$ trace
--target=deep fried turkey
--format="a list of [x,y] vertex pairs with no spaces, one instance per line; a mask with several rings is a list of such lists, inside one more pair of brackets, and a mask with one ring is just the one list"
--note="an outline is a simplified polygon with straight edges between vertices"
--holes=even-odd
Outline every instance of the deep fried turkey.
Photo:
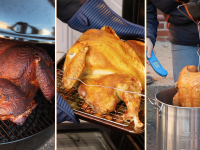
[[185,107],[200,107],[200,72],[198,72],[198,68],[195,66],[189,65],[185,67],[181,70],[178,80],[178,91],[174,97],[173,100],[173,105]]

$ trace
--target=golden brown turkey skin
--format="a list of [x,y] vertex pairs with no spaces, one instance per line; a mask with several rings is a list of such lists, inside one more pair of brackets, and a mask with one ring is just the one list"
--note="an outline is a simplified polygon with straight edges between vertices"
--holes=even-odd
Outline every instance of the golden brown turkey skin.
[[[77,81],[72,81],[67,78],[79,78],[88,85],[100,85],[108,87],[114,87],[126,91],[136,92],[140,94],[144,86],[145,73],[144,66],[139,58],[133,49],[126,43],[119,39],[119,38],[111,28],[105,26],[100,30],[96,29],[92,29],[87,31],[78,39],[74,45],[70,48],[69,53],[73,53],[75,55],[67,55],[65,60],[64,67],[64,74],[62,82],[67,89],[70,89]],[[107,88],[92,86],[87,86],[81,83],[78,89],[80,95],[97,113],[102,114],[108,113],[115,110],[115,108],[120,99],[124,101],[127,106],[127,110],[123,117],[124,120],[134,120],[135,126],[139,131],[143,126],[138,117],[138,113],[140,105],[140,95],[136,94],[121,92],[117,90],[111,88]],[[85,48],[88,48],[88,50],[84,52],[81,51]]]
[[[69,53],[73,53],[75,55],[67,55],[65,60],[64,67],[65,74],[67,74],[67,70],[66,69],[71,61],[73,60],[73,56],[74,56],[81,50],[83,46],[88,46],[89,50],[87,53],[85,60],[85,67],[79,66],[81,67],[83,72],[82,72],[81,76],[87,75],[102,74],[123,74],[133,76],[137,78],[141,83],[143,89],[144,91],[144,83],[145,75],[144,66],[141,61],[140,59],[132,48],[126,43],[121,40],[110,27],[109,27],[104,26],[101,30],[95,29],[91,29],[87,31],[83,34],[80,37],[72,47],[70,48]],[[65,87],[69,89],[71,87]]]
[[[0,118],[9,119],[18,124],[23,124],[26,118],[30,115],[31,111],[26,110],[28,109],[32,110],[37,106],[35,105],[29,106],[33,100],[33,98],[40,87],[45,97],[49,100],[54,96],[55,88],[54,74],[53,63],[50,57],[45,50],[37,47],[33,44],[26,43],[22,42],[11,41],[11,40],[0,39],[0,99]],[[24,113],[25,113],[24,117],[18,117]]]
[[[80,95],[98,114],[106,114],[115,110],[116,106],[120,100],[124,101],[127,107],[127,108],[126,112],[122,116],[124,120],[134,120],[135,125],[140,131],[143,127],[143,123],[140,122],[138,115],[139,110],[140,106],[140,102],[141,96],[137,94],[124,92],[111,88],[105,88],[97,86],[98,87],[90,86],[86,86],[85,84],[81,84],[78,89],[78,92]],[[135,77],[131,77],[123,75],[111,74],[113,75],[102,75],[98,77],[96,75],[95,77],[87,76],[81,78],[83,82],[87,84],[88,85],[99,85],[107,87],[112,87],[125,91],[133,91],[138,93],[141,94],[142,89],[141,84]]]
[[198,68],[196,66],[188,65],[181,70],[178,81],[178,91],[176,95],[174,96],[173,101],[173,105],[185,107],[200,107],[200,72],[198,72]]
[[145,48],[144,50],[145,43],[140,41],[133,40],[130,40],[126,41],[127,44],[132,47],[134,51],[135,51],[137,55],[140,59],[142,62],[144,66],[145,64]]

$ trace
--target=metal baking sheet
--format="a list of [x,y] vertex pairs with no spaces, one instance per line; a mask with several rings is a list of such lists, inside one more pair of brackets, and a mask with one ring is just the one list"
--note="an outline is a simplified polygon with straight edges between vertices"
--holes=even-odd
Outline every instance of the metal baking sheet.
[[[139,131],[136,132],[132,127],[134,126],[134,123],[129,121],[124,121],[122,118],[122,114],[125,113],[125,112],[127,108],[124,102],[122,101],[117,105],[115,111],[111,112],[108,114],[100,115],[95,112],[83,99],[81,99],[78,93],[76,88],[73,88],[69,90],[65,89],[61,82],[63,75],[63,71],[59,69],[57,71],[57,90],[59,94],[66,100],[69,105],[74,111],[75,114],[82,119],[86,120],[87,121],[94,121],[94,123],[100,123],[104,125],[111,126],[118,129],[123,130],[127,132],[136,133],[140,133],[144,132],[143,130]],[[141,100],[141,105],[139,115],[140,117],[141,115],[143,120],[144,118],[144,108],[144,99]]]

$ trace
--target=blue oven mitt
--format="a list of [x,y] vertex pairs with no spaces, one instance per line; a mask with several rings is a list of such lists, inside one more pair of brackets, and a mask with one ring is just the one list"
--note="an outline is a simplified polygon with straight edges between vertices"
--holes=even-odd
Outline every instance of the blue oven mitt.
[[67,103],[58,92],[57,94],[57,123],[60,123],[64,121],[68,121],[78,124],[80,124],[80,122],[76,117],[73,111],[69,105]]
[[118,36],[129,37],[137,37],[141,39],[144,39],[144,27],[132,23],[124,19],[107,6],[107,4],[102,0],[87,0],[79,9],[68,22],[68,25],[72,28],[81,32],[84,32],[88,30],[93,28],[98,29],[102,28],[104,26],[109,26],[115,31]]

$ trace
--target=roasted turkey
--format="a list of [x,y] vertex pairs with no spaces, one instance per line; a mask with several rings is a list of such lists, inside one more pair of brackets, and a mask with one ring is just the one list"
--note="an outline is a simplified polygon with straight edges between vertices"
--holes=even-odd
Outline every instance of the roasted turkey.
[[142,62],[144,66],[146,60],[145,57],[145,47],[144,49],[145,46],[144,42],[133,40],[129,40],[125,42],[127,43],[127,44],[132,47],[135,52]]
[[[63,85],[68,89],[72,88],[78,81],[72,79],[81,79],[85,84],[79,82],[78,91],[79,95],[99,114],[105,114],[114,111],[117,104],[120,100],[123,100],[127,106],[127,110],[123,115],[123,120],[129,120],[134,121],[135,125],[135,129],[139,129],[143,128],[143,123],[141,123],[138,117],[138,112],[139,112],[141,96],[137,94],[125,92],[119,90],[136,92],[140,94],[144,88],[144,81],[145,75],[144,66],[139,58],[136,54],[134,50],[126,43],[121,40],[110,27],[105,26],[100,29],[102,30],[95,29],[91,29],[85,32],[75,43],[68,52],[74,55],[67,54],[64,65],[64,75],[62,81]],[[90,85],[100,85],[105,87],[93,86],[87,86]],[[121,90],[110,88],[104,88],[107,87],[113,87]]]
[[200,72],[198,72],[198,68],[197,67],[192,65],[189,65],[185,67],[181,70],[178,80],[178,91],[174,97],[173,100],[173,105],[177,106],[188,107],[200,107]]
[[33,44],[3,39],[0,39],[0,120],[10,120],[15,123],[21,126],[25,122],[26,118],[30,115],[32,111],[37,105],[33,98],[37,92],[38,88],[40,88],[47,100],[51,100],[54,95],[55,89],[54,69],[52,60],[45,50],[41,48],[37,47]]

